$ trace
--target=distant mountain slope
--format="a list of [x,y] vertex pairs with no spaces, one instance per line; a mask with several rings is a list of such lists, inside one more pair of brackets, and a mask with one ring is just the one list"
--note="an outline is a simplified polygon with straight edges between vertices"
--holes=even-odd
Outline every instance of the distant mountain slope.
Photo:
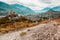
[[6,3],[2,2],[0,2],[0,8],[5,10],[8,11],[11,9],[10,5]]
[[43,9],[39,11],[46,12],[51,9],[49,7],[45,7],[47,8],[43,8]]
[[52,8],[52,9],[56,11],[60,11],[60,6],[56,6]]
[[18,13],[19,14],[26,14],[33,13],[35,12],[31,9],[22,5],[16,4],[12,4],[11,6],[14,12]]
[[[26,14],[33,13],[35,12],[31,9],[25,6],[18,4],[9,4],[2,2],[0,2],[0,13],[1,15],[3,13],[5,15],[6,15],[5,12],[8,13],[9,11],[13,11],[17,13],[18,14]],[[2,12],[1,14],[1,10]]]
[[49,10],[51,9],[49,7],[45,7],[47,8],[44,8],[40,10],[35,10],[36,13],[44,13],[48,11]]
[[60,11],[60,6],[55,6],[51,8],[49,7],[44,8],[40,10],[36,10],[37,13],[44,13],[50,10],[51,9],[55,11]]
[[[44,8],[42,10],[37,10],[35,11],[35,10],[30,9],[29,7],[26,7],[27,6],[21,5],[21,4],[8,4],[0,1],[0,15],[2,14],[2,15],[5,15],[8,14],[9,11],[13,11],[16,12],[17,14],[35,14],[36,15],[36,14],[39,15],[39,14],[42,14],[43,15],[43,14],[46,15],[47,14],[48,15],[48,14],[56,13],[56,12],[59,13],[58,11],[60,11],[60,6],[56,6],[52,8],[49,8],[49,7]],[[52,12],[53,10],[54,12]],[[52,9],[52,10],[49,10]],[[55,11],[57,11],[55,12]],[[51,12],[50,12],[51,11]]]
[[1,10],[5,11],[5,9],[0,8],[0,11],[3,11]]
[[6,3],[0,1],[0,16],[2,16],[8,14],[8,13],[11,9],[10,5]]
[[53,17],[60,16],[60,11],[55,11],[51,9],[49,10],[45,13],[43,14],[50,17],[55,16]]
[[33,21],[36,21],[41,19],[42,20],[46,20],[53,19],[59,17],[60,17],[60,11],[55,11],[51,9],[47,11],[47,12],[35,15],[36,14],[32,15],[27,15],[26,18]]

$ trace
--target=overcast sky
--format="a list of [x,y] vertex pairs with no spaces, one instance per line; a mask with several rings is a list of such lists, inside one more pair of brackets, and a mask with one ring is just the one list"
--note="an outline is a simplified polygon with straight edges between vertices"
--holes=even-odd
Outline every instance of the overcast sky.
[[60,0],[0,0],[1,1],[11,4],[18,3],[18,4],[22,4],[33,9],[34,10],[39,10],[43,8],[48,7],[60,5]]

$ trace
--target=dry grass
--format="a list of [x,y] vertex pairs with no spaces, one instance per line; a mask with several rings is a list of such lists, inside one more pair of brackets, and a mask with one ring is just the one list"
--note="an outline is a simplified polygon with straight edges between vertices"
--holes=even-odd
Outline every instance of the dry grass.
[[[51,21],[53,21],[60,22],[60,18],[52,20],[47,20],[39,22],[30,22],[26,21],[22,22],[24,21],[20,22],[16,22],[12,24],[9,24],[4,27],[0,27],[0,33],[8,33],[10,31],[16,30],[22,28],[35,26],[39,24],[42,24],[47,23]],[[57,25],[59,25],[58,23]]]
[[30,22],[24,21],[25,22],[21,21],[23,22],[16,22],[12,24],[9,24],[4,27],[0,27],[0,33],[8,33],[10,31],[17,30],[21,28],[30,27],[37,25],[39,23],[34,22]]

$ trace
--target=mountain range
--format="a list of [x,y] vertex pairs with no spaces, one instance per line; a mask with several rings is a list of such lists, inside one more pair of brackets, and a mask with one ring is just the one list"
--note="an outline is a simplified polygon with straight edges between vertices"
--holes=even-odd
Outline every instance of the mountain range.
[[44,9],[34,11],[34,10],[21,4],[16,4],[18,3],[14,4],[8,4],[0,1],[0,15],[4,15],[8,14],[9,11],[12,11],[18,14],[34,14],[35,13],[36,14],[41,13],[45,13],[49,11],[50,9],[54,11],[60,11],[60,6],[56,6],[51,8],[50,7],[42,8]]
[[25,6],[18,4],[9,4],[2,2],[0,2],[1,6],[0,4],[0,16],[2,14],[3,15],[5,13],[9,13],[7,12],[12,11],[18,14],[25,14],[29,13],[33,13],[35,12],[31,9]]
[[37,11],[39,13],[44,13],[50,10],[56,11],[60,11],[60,6],[56,6],[51,8],[49,7],[47,7]]

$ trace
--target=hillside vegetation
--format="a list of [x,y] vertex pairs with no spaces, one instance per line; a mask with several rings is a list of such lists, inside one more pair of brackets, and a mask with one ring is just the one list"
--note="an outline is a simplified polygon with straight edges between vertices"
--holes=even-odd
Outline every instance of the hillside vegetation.
[[48,10],[50,11],[48,11],[45,13],[34,15],[26,15],[22,16],[24,15],[17,16],[19,15],[14,13],[16,12],[9,12],[11,13],[5,16],[6,17],[1,17],[0,20],[0,33],[6,33],[10,31],[20,29],[20,28],[31,27],[42,23],[46,23],[50,21],[51,20],[53,20],[57,18],[60,18],[60,12],[58,11]]

